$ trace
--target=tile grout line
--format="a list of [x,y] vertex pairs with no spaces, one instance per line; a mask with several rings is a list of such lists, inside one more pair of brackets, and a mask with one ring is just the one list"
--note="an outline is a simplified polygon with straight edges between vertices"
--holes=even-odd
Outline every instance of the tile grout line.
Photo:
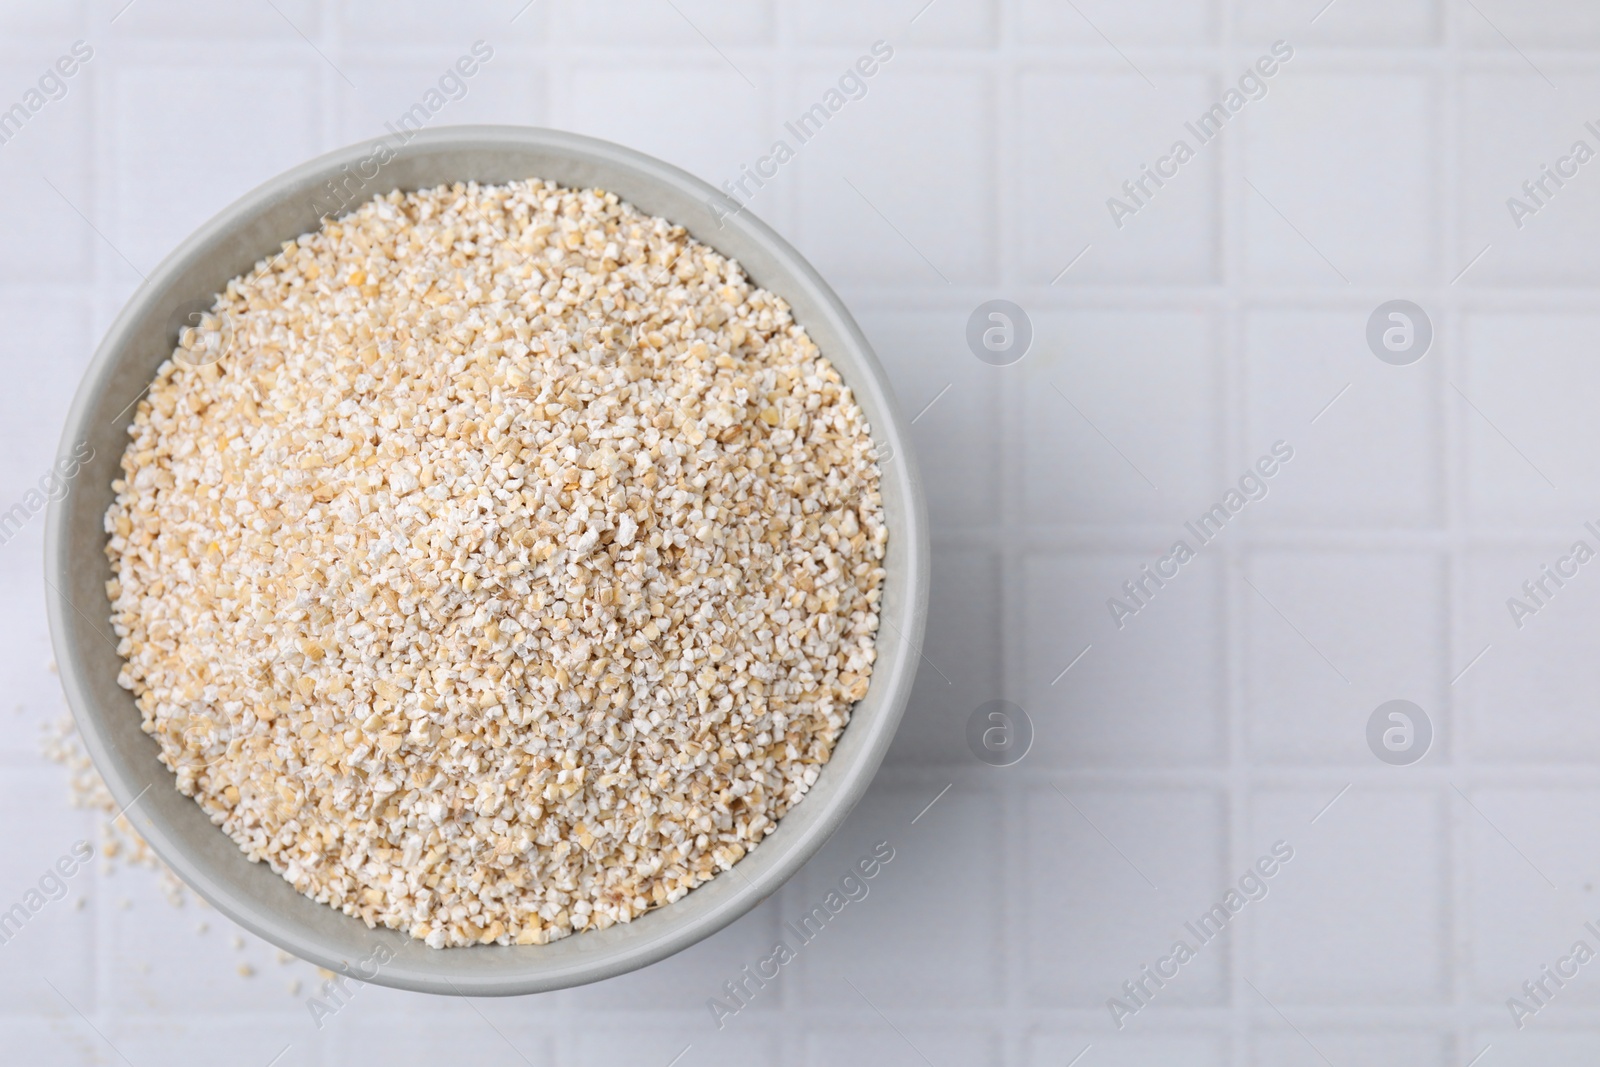
[[[1240,467],[1249,447],[1249,366],[1244,347],[1243,307],[1239,297],[1245,274],[1245,143],[1251,132],[1249,117],[1222,144],[1216,204],[1219,232],[1218,273],[1225,297],[1213,314],[1212,334],[1220,341],[1221,398],[1216,407],[1219,419],[1217,455],[1222,467],[1214,476],[1214,484],[1228,484],[1229,472]],[[1245,600],[1241,586],[1248,560],[1247,549],[1235,539],[1224,544],[1220,579],[1224,586],[1217,604],[1224,615],[1220,629],[1224,667],[1222,694],[1226,727],[1227,788],[1224,794],[1226,836],[1220,852],[1228,861],[1221,875],[1227,880],[1245,864],[1252,802],[1249,759],[1249,729],[1245,706]],[[1253,1037],[1246,982],[1246,962],[1255,952],[1258,923],[1246,923],[1227,943],[1227,985],[1229,992],[1228,1062],[1244,1062]],[[1241,46],[1235,39],[1236,0],[1220,0],[1215,12],[1221,64],[1227,69],[1214,71],[1214,90],[1227,83],[1230,71],[1237,67]]]
[[[995,139],[989,159],[1012,159],[1020,141],[1014,104],[1018,99],[1013,42],[1019,0],[1001,0],[991,8],[995,38],[987,88],[992,119],[988,136]],[[1003,540],[998,558],[1001,636],[999,697],[1024,706],[1027,699],[1026,664],[1013,647],[1017,637],[1025,632],[1022,602],[1017,594],[1022,584],[1023,563],[1014,545]],[[991,424],[1001,429],[996,454],[1001,464],[1000,509],[1008,527],[1014,527],[1021,516],[1020,454],[1011,421],[1001,414],[1015,409],[1017,372],[1026,366],[1026,358],[1015,367],[983,368],[1000,378],[988,399]],[[1000,891],[1002,942],[998,969],[1001,985],[999,1001],[1009,1019],[1024,1009],[1026,930],[1025,892],[1014,889]],[[992,277],[1000,283],[1001,295],[1011,300],[1014,281],[1015,213],[1014,176],[992,166],[989,176],[995,211],[991,254],[995,257]],[[1000,835],[1000,870],[1008,874],[1013,887],[1027,886],[1024,858],[1028,792],[1012,777],[998,783],[996,792],[1006,830]],[[999,1036],[1003,1063],[1021,1063],[1026,1053],[1023,1038],[1008,1027]],[[1020,679],[1014,690],[1010,678]],[[961,358],[976,358],[962,351]]]
[[[1427,371],[1435,377],[1431,391],[1437,404],[1433,435],[1439,452],[1440,506],[1445,530],[1444,575],[1441,596],[1442,675],[1454,673],[1458,650],[1470,642],[1465,633],[1466,575],[1465,495],[1468,473],[1463,450],[1464,413],[1447,395],[1445,382],[1464,377],[1463,292],[1451,285],[1444,286],[1435,343],[1442,350]],[[1472,1054],[1472,1005],[1465,970],[1472,956],[1462,924],[1467,913],[1470,878],[1470,826],[1443,786],[1434,789],[1446,830],[1441,875],[1450,881],[1441,903],[1446,913],[1440,917],[1445,989],[1441,990],[1454,1012],[1452,1060],[1461,1063]],[[1452,273],[1460,239],[1458,218],[1461,209],[1459,180],[1438,172],[1446,163],[1460,161],[1463,98],[1460,47],[1461,20],[1457,5],[1441,5],[1435,29],[1442,53],[1440,71],[1432,87],[1440,140],[1432,157],[1441,213],[1436,222],[1437,272]],[[1448,726],[1440,756],[1470,784],[1473,774],[1458,691],[1446,683],[1437,690],[1444,696],[1438,721]]]
[[[1000,892],[1003,939],[998,970],[1001,982],[1000,1002],[1008,1019],[1026,1011],[1028,940],[1025,847],[1030,796],[1027,782],[1010,775],[997,783],[996,794],[1006,825],[1000,839],[1001,867],[1011,888]],[[1000,692],[982,699],[1005,698],[1025,708],[1028,701],[1027,663],[1018,639],[1027,631],[1021,590],[1025,581],[1026,551],[1002,536],[992,559],[997,570],[1001,637],[999,652]],[[986,398],[990,422],[998,431],[995,454],[1001,469],[998,504],[1005,528],[1015,528],[1023,516],[1022,450],[1015,420],[1003,416],[1020,408],[1019,379],[1028,367],[1028,358],[1011,367],[984,368],[983,374],[998,378]],[[1019,99],[1014,40],[1018,27],[1019,0],[1001,0],[993,9],[995,41],[988,76],[988,105],[992,112],[989,135],[996,150],[989,158],[1013,159],[1021,138],[1014,106]],[[991,254],[995,257],[989,292],[1014,300],[1018,285],[1015,264],[1017,214],[1016,177],[1008,168],[993,168],[989,175],[994,204]],[[1002,1063],[1019,1063],[1027,1053],[1025,1037],[1008,1027],[998,1037],[1002,1047]],[[1040,346],[1035,319],[1035,349]],[[976,358],[962,350],[960,358]]]

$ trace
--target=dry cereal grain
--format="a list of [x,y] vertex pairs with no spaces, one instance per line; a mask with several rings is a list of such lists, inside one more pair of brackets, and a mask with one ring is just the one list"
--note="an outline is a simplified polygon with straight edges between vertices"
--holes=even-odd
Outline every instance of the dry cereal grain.
[[754,286],[735,262],[601,190],[573,190],[537,180],[388,193],[284,247],[284,255],[229,283],[200,327],[187,332],[137,407],[107,523],[112,615],[128,687],[177,782],[244,850],[316,900],[438,946],[539,943],[628,920],[682,896],[752,850],[814,782],[871,677],[887,533],[869,427],[851,392],[778,297]]

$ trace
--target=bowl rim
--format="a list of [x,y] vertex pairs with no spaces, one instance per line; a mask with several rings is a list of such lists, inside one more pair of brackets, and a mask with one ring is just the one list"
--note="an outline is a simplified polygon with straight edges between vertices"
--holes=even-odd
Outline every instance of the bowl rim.
[[[681,951],[735,921],[786,883],[841,825],[875,777],[909,699],[921,653],[929,586],[929,539],[921,483],[905,422],[886,374],[848,309],[814,267],[775,230],[706,181],[635,149],[578,134],[539,127],[464,125],[422,129],[394,153],[467,153],[500,149],[543,151],[570,156],[704,204],[705,219],[668,218],[720,252],[706,219],[734,228],[772,259],[776,293],[790,300],[799,290],[827,320],[841,350],[849,349],[847,383],[864,407],[871,398],[874,442],[892,449],[893,469],[884,473],[900,498],[890,549],[906,552],[906,567],[894,594],[900,610],[890,613],[888,579],[880,611],[879,658],[869,685],[869,697],[882,699],[869,720],[854,714],[812,790],[786,813],[773,837],[811,800],[820,804],[783,848],[755,848],[729,871],[721,872],[682,899],[602,932],[585,931],[543,946],[478,946],[410,951],[421,944],[402,931],[370,928],[330,906],[302,898],[360,927],[367,944],[395,946],[393,958],[361,980],[413,991],[460,995],[516,995],[575,986],[626,973]],[[227,916],[273,944],[320,966],[349,974],[355,960],[297,922],[242,890],[168,822],[137,802],[160,782],[134,768],[134,756],[118,751],[101,725],[103,712],[90,686],[76,615],[89,622],[64,591],[83,556],[81,521],[67,521],[63,501],[51,500],[46,515],[44,569],[47,617],[61,681],[82,741],[121,811],[155,852],[193,890]],[[315,157],[268,180],[227,206],[180,242],[131,294],[97,347],[69,409],[57,454],[64,457],[83,439],[114,374],[134,353],[134,334],[172,297],[184,271],[262,218],[291,191],[299,195],[371,157],[378,140],[366,139]],[[528,966],[483,972],[471,963],[472,954],[527,952]],[[674,917],[672,910],[718,886],[715,903]],[[883,656],[886,623],[899,639],[890,663]],[[847,763],[839,759],[846,738],[859,747]],[[542,963],[538,954],[564,944],[569,948]],[[252,862],[218,829],[243,864]],[[271,245],[253,253],[252,263],[272,254]],[[817,795],[824,776],[831,780],[828,796]],[[604,944],[581,944],[621,930]],[[102,553],[104,533],[90,542]],[[294,889],[263,863],[258,867]]]

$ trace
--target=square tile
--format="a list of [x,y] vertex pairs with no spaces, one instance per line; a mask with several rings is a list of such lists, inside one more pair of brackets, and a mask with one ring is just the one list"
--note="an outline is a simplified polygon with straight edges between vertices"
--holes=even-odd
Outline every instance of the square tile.
[[1016,39],[1026,45],[1063,44],[1109,48],[1126,44],[1194,45],[1211,42],[1215,36],[1216,5],[1213,0],[1172,0],[1160,5],[1127,5],[1108,0],[1082,0],[1070,6],[1049,0],[1020,0],[1016,15]]
[[63,0],[55,3],[11,4],[0,10],[0,30],[8,41],[28,36],[56,40],[87,36],[87,4],[82,0]]
[[[317,1030],[308,1002],[321,982],[312,968],[302,963],[278,964],[276,948],[190,896],[181,907],[169,901],[154,870],[122,863],[103,876],[98,892],[108,943],[104,951],[105,997],[112,1012],[147,1020],[185,1022],[238,1012],[282,1020],[284,1031],[297,1026],[309,1034]],[[354,985],[346,1011],[355,1012],[376,987]],[[304,985],[299,993],[291,996],[285,983],[299,977]],[[240,966],[252,968],[253,975],[241,975]]]
[[54,767],[0,769],[0,802],[10,811],[29,815],[8,821],[2,838],[6,865],[4,889],[0,891],[0,948],[6,964],[0,971],[0,1011],[7,1015],[58,1017],[77,1021],[76,1010],[93,1014],[96,1010],[94,900],[103,893],[103,882],[97,877],[98,828],[87,813],[67,807],[66,772]]
[[324,27],[321,5],[312,0],[273,0],[272,4],[216,5],[200,0],[163,0],[159,3],[139,3],[137,7],[122,0],[109,9],[107,18],[116,17],[113,33],[148,39],[226,41],[231,38],[241,41],[280,40],[303,43],[302,36],[318,39]]
[[61,494],[51,476],[57,460],[62,425],[81,378],[90,361],[93,342],[86,329],[87,299],[55,292],[46,294],[0,289],[0,363],[13,371],[0,398],[0,447],[7,459],[0,477],[0,512],[22,502],[34,514],[30,521],[43,524],[44,516],[32,491]]
[[1412,1031],[1390,1030],[1374,1027],[1371,1032],[1356,1033],[1307,1028],[1304,1036],[1290,1031],[1267,1031],[1257,1033],[1254,1040],[1255,1058],[1252,1062],[1259,1067],[1326,1067],[1326,1062],[1360,1064],[1364,1067],[1454,1067],[1454,1061],[1449,1058],[1450,1040],[1444,1035]]
[[796,42],[807,44],[828,44],[863,48],[879,38],[898,45],[903,40],[914,45],[973,48],[986,47],[995,42],[995,5],[993,0],[974,0],[958,4],[932,3],[922,0],[811,0],[807,2],[788,2],[786,11]]
[[[693,1016],[699,1022],[715,1018],[707,1009],[708,999],[722,995],[722,982],[739,979],[742,966],[752,965],[770,953],[778,933],[782,910],[775,895],[722,931],[662,961],[615,978],[566,991],[562,995],[565,1011],[630,1010],[647,1004],[653,1010],[670,1010]],[[773,1013],[779,1008],[778,996],[766,995],[750,999],[748,1012],[738,1012],[742,1030],[752,1018]],[[535,998],[542,1002],[552,998]]]
[[[148,272],[194,229],[251,188],[317,153],[317,100],[314,58],[303,67],[235,67],[119,66],[111,74],[112,158],[118,180],[114,188],[115,217],[98,225],[138,269]],[[197,80],[208,86],[204,94],[194,91]]]
[[1271,82],[1269,96],[1243,110],[1245,176],[1252,186],[1244,194],[1244,259],[1251,279],[1266,283],[1298,283],[1332,287],[1353,283],[1420,284],[1431,281],[1437,264],[1433,249],[1438,229],[1435,188],[1441,176],[1429,147],[1437,136],[1439,119],[1432,82],[1427,76],[1369,71],[1336,74],[1296,68],[1297,58]]
[[[1587,126],[1592,121],[1600,129],[1600,113],[1592,109],[1600,78],[1581,71],[1559,70],[1555,89],[1518,60],[1518,68],[1470,69],[1464,73],[1461,88],[1462,123],[1474,133],[1460,141],[1460,164],[1453,177],[1459,188],[1459,232],[1452,275],[1482,253],[1461,284],[1565,287],[1600,280],[1600,269],[1582,235],[1600,223],[1600,166],[1578,160],[1600,151],[1600,136]],[[1468,8],[1466,24],[1483,21]],[[1596,22],[1596,12],[1588,12],[1587,21]]]
[[844,1063],[868,1063],[878,1067],[958,1067],[969,1065],[995,1063],[998,1047],[993,1036],[980,1029],[898,1020],[891,1025],[874,1018],[873,1024],[835,1025],[808,1032],[804,1042],[804,1063],[809,1067],[832,1067]]
[[1600,326],[1600,316],[1546,311],[1521,314],[1476,314],[1467,316],[1463,327],[1466,364],[1464,380],[1454,384],[1448,399],[1459,408],[1465,438],[1466,496],[1472,516],[1488,526],[1518,526],[1541,520],[1567,527],[1600,515],[1592,503],[1600,486],[1600,470],[1583,458],[1600,444],[1600,424],[1592,416],[1600,398],[1600,367],[1587,357]]
[[[89,282],[96,251],[114,257],[85,217],[94,218],[90,160],[93,83],[107,62],[101,51],[84,63],[69,55],[70,44],[0,53],[0,75],[11,97],[0,104],[8,119],[0,131],[0,193],[12,209],[0,214],[0,283]],[[27,110],[27,91],[38,92],[42,105],[19,126],[10,108],[15,105]],[[65,79],[51,65],[65,56],[75,72]]]
[[[488,1039],[471,1041],[472,1047],[482,1050],[493,1064],[504,1054],[516,1061],[516,1052],[541,1063],[551,1035],[557,1031],[559,1022],[572,1017],[571,990],[509,997],[441,998],[383,986],[346,984],[355,991],[333,1018],[325,1019],[325,1031],[338,1034],[338,1042],[330,1047],[330,1056],[358,1049],[365,1034],[386,1029],[403,1036],[408,1023],[428,1023],[443,1032],[468,1031]],[[306,1003],[313,994],[322,998],[325,979],[314,969],[296,960],[294,967],[304,967],[311,973],[298,997]],[[417,1046],[428,1048],[432,1039],[418,1037]],[[404,1043],[396,1037],[396,1047]]]
[[[1220,589],[1223,560],[1205,549],[1156,590],[1141,569],[1162,559],[1168,540],[1149,542],[1143,554],[1086,552],[1030,555],[1023,560],[1022,616],[1023,694],[1018,700],[1036,724],[1030,765],[1053,767],[1163,767],[1213,765],[1223,754],[1221,614]],[[1131,618],[1126,614],[1133,602],[1123,585],[1143,579],[1146,601]]]
[[[1022,947],[1025,1002],[1034,1008],[1107,1010],[1108,998],[1124,996],[1123,983],[1138,979],[1144,966],[1157,964],[1182,938],[1195,954],[1150,1000],[1150,1012],[1226,1004],[1229,949],[1217,938],[1198,946],[1183,924],[1207,911],[1225,892],[1226,815],[1224,798],[1216,792],[1182,789],[1030,788],[1025,799],[1025,839],[1036,844],[1023,857],[1024,882],[1019,903],[1030,933]],[[1123,1020],[1130,1029],[1151,1017]]]
[[1024,1062],[1031,1067],[1060,1067],[1092,1045],[1096,1062],[1104,1067],[1206,1067],[1220,1067],[1229,1062],[1225,1056],[1226,1040],[1219,1037],[1178,1035],[1174,1036],[1120,1036],[1108,1042],[1104,1032],[1087,1030],[1076,1032],[1049,1032],[1033,1035],[1028,1041],[1028,1057]]
[[[1514,996],[1537,1008],[1523,989],[1523,982],[1544,980],[1543,967],[1555,968],[1582,941],[1592,953],[1600,953],[1600,938],[1583,925],[1588,921],[1600,929],[1600,905],[1593,899],[1600,877],[1596,846],[1600,846],[1600,790],[1573,788],[1478,788],[1451,797],[1470,834],[1469,927],[1472,999],[1510,1014],[1505,1002]],[[1591,1009],[1600,1003],[1600,989],[1586,963],[1563,987],[1555,988],[1548,1017],[1540,1010],[1540,1030],[1572,1008]]]
[[1600,610],[1600,566],[1596,576],[1585,575],[1583,568],[1561,588],[1545,574],[1544,567],[1574,566],[1572,548],[1579,539],[1600,552],[1600,539],[1575,522],[1567,535],[1554,534],[1543,550],[1531,549],[1474,552],[1464,560],[1465,584],[1463,636],[1456,646],[1454,672],[1464,672],[1453,688],[1462,707],[1468,732],[1465,742],[1474,759],[1490,762],[1584,764],[1600,759],[1600,724],[1592,713],[1594,691],[1600,684],[1600,666],[1587,651],[1592,642],[1592,621]]
[[[1541,1024],[1530,1023],[1528,1029],[1516,1032],[1511,1026],[1508,1013],[1504,1029],[1480,1030],[1470,1043],[1474,1051],[1492,1043],[1521,1058],[1514,1062],[1537,1064],[1541,1067],[1586,1067],[1600,1057],[1600,1035],[1575,1028],[1547,1029]],[[1561,1025],[1552,1021],[1553,1026]]]
[[1468,8],[1460,19],[1463,40],[1470,45],[1511,55],[1515,55],[1508,41],[1521,48],[1566,49],[1594,48],[1600,41],[1600,11],[1580,0],[1475,0],[1476,9]]
[[690,54],[703,50],[707,59],[716,57],[715,48],[769,44],[775,27],[771,0],[756,0],[732,5],[711,0],[674,0],[673,5],[642,5],[624,0],[592,0],[562,7],[563,32],[576,42],[588,45],[627,44],[691,50]]
[[1264,762],[1374,765],[1366,740],[1366,724],[1374,708],[1391,699],[1409,699],[1428,712],[1433,728],[1432,748],[1427,757],[1434,764],[1449,760],[1450,724],[1445,696],[1445,577],[1443,559],[1431,553],[1295,551],[1253,553],[1243,571],[1249,584],[1241,593],[1245,623],[1245,701],[1251,752]]
[[[0,711],[11,728],[0,745],[0,754],[33,765],[40,756],[41,730],[51,729],[67,714],[45,618],[45,586],[41,566],[49,498],[62,499],[81,488],[81,471],[75,478],[64,478],[58,460],[73,458],[71,445],[58,457],[60,427],[82,371],[88,363],[90,343],[85,333],[86,301],[51,292],[27,294],[14,290],[0,295],[0,359],[16,371],[0,405],[0,444],[8,455],[7,468],[0,478],[0,588],[5,588],[11,611],[0,617],[0,674],[8,683]],[[51,804],[65,804],[68,793],[63,774],[50,793]],[[110,639],[106,603],[99,601],[102,632]],[[86,448],[78,451],[80,461],[93,455]],[[82,604],[81,609],[95,614],[94,604]]]
[[116,1051],[58,999],[54,1006],[33,1019],[0,1020],[0,1039],[9,1056],[17,1057],[17,1062],[31,1064],[49,1064],[53,1067],[102,1067],[115,1059]]
[[546,36],[551,4],[548,0],[537,0],[524,8],[524,0],[465,0],[447,5],[391,5],[379,0],[349,0],[345,5],[339,34],[350,45],[373,43],[441,48],[440,62],[452,62],[457,51],[480,39],[493,46],[521,35],[537,39]]
[[560,124],[579,132],[625,144],[685,168],[714,185],[740,177],[740,164],[753,162],[769,147],[765,92],[750,88],[733,70],[713,58],[709,63],[691,66],[634,63],[624,66],[609,63],[580,66],[570,76],[570,98],[559,108]]
[[1442,22],[1438,0],[1337,0],[1336,5],[1329,5],[1327,0],[1237,0],[1234,6],[1234,32],[1245,41],[1265,43],[1286,38],[1296,46],[1344,45],[1378,47],[1397,47],[1430,43],[1438,39]]
[[[1005,823],[995,795],[958,784],[940,796],[949,779],[909,782],[877,783],[841,830],[782,891],[780,938],[799,955],[779,972],[795,971],[802,1004],[842,1013],[865,1008],[862,997],[881,1010],[926,1009],[949,1012],[999,1004],[1002,955],[996,950],[1002,935],[999,910],[991,905],[1002,895],[1003,861],[1000,836]],[[953,922],[965,932],[959,937],[929,936]],[[880,860],[873,878],[860,876]],[[938,883],[939,893],[928,894],[925,887]]]
[[988,523],[999,505],[999,422],[997,400],[1003,368],[990,367],[973,357],[964,340],[968,310],[941,307],[937,310],[878,312],[866,309],[857,317],[892,381],[901,415],[909,421],[931,517],[939,526],[970,527]]
[[[209,1067],[220,1062],[271,1063],[273,1067],[311,1067],[339,1060],[327,1060],[325,1051],[333,1025],[318,1033],[307,1019],[296,1019],[294,1023],[239,1020],[190,1019],[161,1021],[119,1020],[104,1030],[106,1036],[123,1058],[112,1062],[159,1063],[166,1067]],[[424,1062],[413,1057],[387,1061],[393,1064]]]
[[683,1055],[682,1064],[703,1064],[707,1067],[742,1067],[779,1062],[778,1042],[770,1032],[746,1025],[748,1021],[742,1017],[723,1031],[708,1030],[710,1021],[697,1016],[675,1027],[631,1025],[626,1028],[584,1027],[573,1042],[578,1056],[572,1062],[583,1067],[609,1067],[616,1064],[668,1064],[674,1055]]
[[1335,791],[1265,790],[1255,794],[1251,816],[1259,840],[1283,839],[1295,850],[1294,858],[1279,875],[1273,893],[1256,914],[1248,976],[1274,1005],[1394,1005],[1441,1004],[1447,996],[1447,816],[1441,797],[1432,792],[1377,788],[1357,785],[1320,813]]
[[[1073,72],[1045,67],[1024,69],[1017,77],[1018,158],[1014,162],[1013,194],[1021,204],[1040,206],[1017,213],[1015,236],[1018,272],[1031,284],[1068,286],[1111,282],[1148,284],[1205,283],[1217,277],[1219,253],[1216,205],[1221,154],[1216,143],[1201,144],[1184,126],[1214,103],[1215,82],[1207,76],[1158,71],[1160,89],[1154,88],[1135,70],[1098,65]],[[1172,173],[1165,179],[1143,177],[1146,165]],[[1123,187],[1143,180],[1143,194]]]
[[1178,531],[1185,519],[1207,507],[1219,491],[1217,421],[1221,392],[1211,322],[1205,314],[1183,311],[1084,310],[1033,315],[1034,343],[1018,369],[1026,383],[1022,391],[1022,494],[1028,520],[1037,523],[1069,524],[1158,521]]
[[[408,1018],[379,1017],[372,1013],[358,1016],[357,1001],[352,1000],[350,1011],[326,1020],[323,1032],[328,1063],[378,1062],[419,1067],[442,1063],[458,1062],[491,1067],[544,1067],[555,1062],[550,1050],[550,1037],[506,1020],[518,1013],[494,1012],[489,999],[477,1000],[469,1004],[458,999],[429,998],[419,994],[404,994],[410,1009]],[[515,998],[518,1007],[538,998]],[[489,1016],[486,1021],[473,1007]]]
[[[475,123],[543,126],[547,121],[546,90],[541,72],[501,49],[484,62],[463,43],[457,54],[429,64],[395,62],[391,59],[351,61],[347,68],[359,88],[344,94],[344,140],[386,136],[398,140],[395,130],[415,128],[421,113],[412,110],[420,105],[427,112],[433,103],[444,102],[426,119],[425,127]],[[455,64],[462,59],[464,68],[475,72],[463,77]]]
[[799,244],[826,276],[847,286],[982,284],[993,278],[996,259],[995,175],[991,151],[974,151],[971,146],[992,144],[994,99],[988,78],[981,73],[952,70],[902,49],[867,81],[861,98],[848,101],[818,130],[805,126],[810,138],[797,145],[798,122],[833,91],[844,65],[808,66],[799,74],[784,111],[793,117],[778,134],[795,147],[795,160],[783,169],[797,175]]
[[965,734],[967,721],[977,707],[1003,697],[1003,654],[1001,638],[1001,582],[999,561],[990,552],[934,546],[929,612],[916,684],[887,759],[892,763],[921,765],[936,764],[972,766]]
[[[0,722],[8,727],[0,741],[0,757],[29,765],[39,761],[42,737],[55,735],[57,723],[69,715],[59,677],[53,668],[55,660],[45,615],[45,587],[42,569],[45,517],[42,510],[0,546],[0,587],[6,590],[6,602],[11,610],[0,617],[0,676],[6,680],[6,691],[0,699]],[[65,772],[60,772],[60,780],[47,796],[52,804],[65,804],[69,795]],[[108,622],[97,620],[108,643],[114,641]],[[109,617],[109,605],[102,601],[104,616]],[[93,605],[83,604],[81,610],[96,610]],[[14,499],[5,506],[9,509],[18,502]],[[8,520],[0,529],[12,529]]]
[[[1246,516],[1249,523],[1266,526],[1415,528],[1442,521],[1444,473],[1439,446],[1441,361],[1430,357],[1408,366],[1392,366],[1377,359],[1365,345],[1366,322],[1374,309],[1359,307],[1342,310],[1252,309],[1244,320],[1247,438],[1244,460],[1253,464],[1281,440],[1295,453],[1273,478],[1270,497]],[[1431,316],[1436,339],[1443,315]]]

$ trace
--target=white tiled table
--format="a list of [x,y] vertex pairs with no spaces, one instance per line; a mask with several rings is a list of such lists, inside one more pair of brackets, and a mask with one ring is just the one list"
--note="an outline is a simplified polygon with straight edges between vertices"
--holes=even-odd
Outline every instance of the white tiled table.
[[[719,936],[640,974],[546,997],[467,1003],[365,988],[319,1030],[305,1005],[311,976],[209,911],[171,906],[144,870],[90,875],[0,950],[0,1058],[8,1063],[277,1064],[999,1064],[1095,1067],[1498,1067],[1600,1063],[1600,962],[1584,968],[1519,1033],[1505,1004],[1600,918],[1600,562],[1588,566],[1518,630],[1504,603],[1600,515],[1600,183],[1600,160],[1589,163],[1518,230],[1504,202],[1600,120],[1600,9],[1569,0],[865,0],[542,0],[380,1],[14,0],[0,10],[0,108],[9,107],[75,39],[93,44],[94,59],[0,151],[0,511],[19,500],[50,464],[65,407],[97,338],[146,270],[197,225],[253,185],[320,151],[378,134],[480,37],[496,54],[434,121],[546,124],[618,139],[719,182],[737,176],[877,38],[893,42],[895,56],[751,203],[831,278],[876,344],[914,427],[935,527],[934,590],[923,675],[889,761],[860,810],[792,885]],[[67,806],[62,772],[41,759],[36,732],[63,712],[42,620],[41,516],[1,549],[0,900],[6,908],[95,820]],[[897,856],[835,922],[720,1032],[706,1004],[878,840]],[[1120,630],[1104,603],[1281,438],[1296,454],[1224,532]],[[1105,200],[1158,156],[1277,38],[1296,53],[1229,125],[1119,230]],[[1120,1032],[1105,1006],[1281,838],[1296,858]],[[967,314],[993,296],[1025,306],[1037,337],[1026,360],[996,369],[966,350]],[[1367,315],[1394,297],[1422,304],[1437,334],[1425,360],[1394,368],[1366,350]],[[986,767],[963,740],[971,711],[1001,697],[1029,712],[1036,741],[1017,766]],[[1422,705],[1437,737],[1419,764],[1389,767],[1366,747],[1367,716],[1393,697]]]

